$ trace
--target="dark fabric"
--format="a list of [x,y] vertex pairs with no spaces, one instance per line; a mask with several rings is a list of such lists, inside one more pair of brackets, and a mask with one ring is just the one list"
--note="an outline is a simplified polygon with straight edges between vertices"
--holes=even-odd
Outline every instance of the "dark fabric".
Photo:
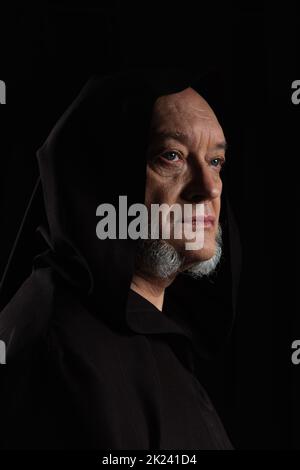
[[[227,338],[232,326],[240,262],[238,236],[227,198],[225,180],[221,216],[225,244],[223,261],[213,280],[193,280],[181,274],[166,291],[163,316],[141,299],[127,310],[129,288],[133,271],[136,240],[99,240],[96,236],[96,207],[103,202],[117,204],[119,195],[128,195],[128,204],[144,202],[146,166],[146,152],[151,111],[156,98],[167,91],[179,91],[190,84],[201,93],[201,81],[174,80],[174,74],[135,72],[101,78],[95,77],[88,82],[78,97],[55,126],[44,145],[37,153],[47,222],[38,229],[46,249],[35,258],[32,273],[0,315],[0,338],[7,343],[7,366],[1,368],[1,402],[6,404],[1,429],[0,446],[11,448],[158,448],[162,446],[182,448],[226,448],[230,445],[215,413],[206,403],[207,397],[193,374],[193,361],[215,354]],[[194,417],[185,402],[193,403],[198,412]],[[170,361],[170,381],[164,376]],[[178,374],[180,394],[173,382]],[[181,420],[186,424],[182,432],[178,426]],[[175,414],[176,407],[182,410],[181,416]]]
[[[194,372],[194,360],[189,336],[165,314],[130,289],[128,299],[127,316],[133,328],[119,332],[114,331],[102,322],[97,312],[91,313],[76,301],[72,292],[64,284],[54,283],[52,268],[38,269],[24,284],[10,307],[2,312],[2,322],[6,322],[11,336],[10,321],[19,328],[13,330],[11,341],[19,346],[21,350],[10,350],[10,364],[5,371],[7,375],[3,385],[9,384],[9,390],[3,390],[6,398],[1,414],[1,424],[6,423],[5,431],[1,437],[1,448],[8,449],[164,449],[232,449],[231,445],[220,421],[211,403]],[[48,317],[46,325],[39,325],[38,319],[41,312]],[[19,317],[5,319],[13,308]],[[32,312],[25,323],[22,310]],[[25,346],[21,340],[30,335],[30,340]],[[50,316],[48,312],[52,310],[55,304],[55,314]]]

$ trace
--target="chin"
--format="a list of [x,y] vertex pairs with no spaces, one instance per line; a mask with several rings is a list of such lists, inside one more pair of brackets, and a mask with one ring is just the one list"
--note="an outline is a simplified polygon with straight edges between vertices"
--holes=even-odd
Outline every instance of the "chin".
[[200,250],[185,250],[184,254],[187,264],[191,265],[202,261],[206,261],[212,258],[215,254],[216,249],[216,245],[217,244],[213,243],[206,246],[205,246]]
[[203,248],[199,250],[186,250],[185,245],[185,241],[180,240],[180,244],[176,243],[177,240],[173,240],[173,243],[171,243],[177,251],[179,253],[185,258],[185,264],[187,268],[191,267],[193,264],[198,263],[202,261],[206,261],[210,259],[215,255],[216,249],[216,243],[215,239],[213,240],[207,240],[205,243]]

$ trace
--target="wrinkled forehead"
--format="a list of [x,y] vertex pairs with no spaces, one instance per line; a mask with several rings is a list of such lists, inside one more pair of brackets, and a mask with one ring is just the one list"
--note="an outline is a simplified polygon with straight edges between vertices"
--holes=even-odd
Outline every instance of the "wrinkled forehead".
[[224,136],[222,128],[214,112],[205,99],[198,94],[193,88],[187,88],[181,92],[159,97],[154,104],[153,108],[151,126],[151,136],[153,138],[175,135],[189,135],[193,140],[193,137],[208,133],[213,140],[220,141],[224,140]]

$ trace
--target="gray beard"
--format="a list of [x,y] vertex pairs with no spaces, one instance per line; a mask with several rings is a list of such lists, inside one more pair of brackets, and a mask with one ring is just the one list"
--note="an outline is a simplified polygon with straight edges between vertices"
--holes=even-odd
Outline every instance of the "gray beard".
[[140,239],[138,245],[135,263],[135,268],[138,273],[143,274],[150,278],[162,279],[173,279],[180,271],[193,278],[197,279],[209,276],[214,272],[220,261],[222,253],[222,230],[219,223],[216,238],[216,246],[215,253],[210,259],[196,263],[188,269],[184,269],[185,260],[184,255],[179,254],[174,247],[165,240],[155,239]]

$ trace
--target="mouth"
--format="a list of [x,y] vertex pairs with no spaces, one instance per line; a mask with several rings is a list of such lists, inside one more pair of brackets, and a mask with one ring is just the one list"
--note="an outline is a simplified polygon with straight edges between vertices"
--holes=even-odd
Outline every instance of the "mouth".
[[192,225],[193,230],[196,229],[202,228],[207,229],[213,228],[215,224],[215,217],[211,215],[206,215],[202,216],[197,216],[199,217],[194,216],[190,218],[184,218],[183,223]]

